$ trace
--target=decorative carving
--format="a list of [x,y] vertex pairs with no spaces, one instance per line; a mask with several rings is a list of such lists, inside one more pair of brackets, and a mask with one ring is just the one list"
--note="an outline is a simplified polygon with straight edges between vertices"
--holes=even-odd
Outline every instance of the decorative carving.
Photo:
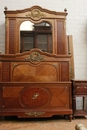
[[77,89],[81,88],[79,87],[75,88]]
[[66,29],[66,21],[64,21],[64,29]]
[[64,11],[67,12],[67,8],[65,8]]
[[70,79],[72,79],[72,74],[73,70],[72,72],[72,66],[70,61],[69,63],[69,67]]
[[41,13],[39,9],[34,9],[30,12],[32,13],[27,14],[26,17],[30,17],[34,19],[39,19],[45,16],[43,13]]
[[15,63],[14,62],[13,66],[17,66],[19,64]]
[[36,99],[39,95],[39,93],[35,93],[32,97],[32,99]]
[[4,7],[5,11],[8,10],[7,6]]
[[19,18],[19,23],[25,22],[23,21],[25,20],[20,20]]
[[41,57],[40,53],[36,52],[32,52],[30,55],[30,57],[26,58],[26,60],[34,62],[37,61],[38,62],[46,59],[42,57]]
[[44,112],[26,112],[28,113],[24,113],[27,114],[29,116],[36,116],[34,117],[39,116],[40,116],[46,113]]
[[8,26],[7,23],[7,20],[9,19],[5,18],[5,28],[9,27]]

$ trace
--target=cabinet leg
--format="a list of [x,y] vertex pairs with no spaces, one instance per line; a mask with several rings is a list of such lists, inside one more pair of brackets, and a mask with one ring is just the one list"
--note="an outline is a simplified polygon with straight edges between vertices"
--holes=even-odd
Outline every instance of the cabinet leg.
[[69,121],[71,122],[73,118],[73,116],[71,115],[64,115],[65,119],[71,120]]
[[69,114],[70,123],[72,121],[72,117],[74,116],[70,115]]
[[74,114],[72,117],[73,121],[75,118]]

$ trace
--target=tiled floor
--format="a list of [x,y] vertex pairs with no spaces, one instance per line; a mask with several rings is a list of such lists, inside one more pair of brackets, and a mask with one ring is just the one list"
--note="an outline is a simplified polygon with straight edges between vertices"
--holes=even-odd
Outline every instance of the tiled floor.
[[71,122],[63,117],[58,117],[43,119],[18,119],[17,117],[13,118],[15,117],[11,117],[7,119],[2,118],[0,122],[0,130],[75,130],[75,125],[80,123],[85,125],[87,128],[87,119],[83,117],[79,118],[76,118]]

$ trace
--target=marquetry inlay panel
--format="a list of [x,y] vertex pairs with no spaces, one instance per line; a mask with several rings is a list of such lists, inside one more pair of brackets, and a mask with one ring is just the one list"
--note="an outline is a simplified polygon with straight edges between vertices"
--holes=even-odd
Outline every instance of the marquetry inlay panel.
[[58,72],[57,63],[56,66],[53,64],[42,64],[37,66],[33,66],[26,64],[18,64],[20,65],[16,65],[13,70],[12,81],[17,82],[22,82],[20,81],[25,82],[52,82],[52,81],[54,82],[58,80],[58,74],[57,74]]
[[50,105],[51,106],[56,107],[54,106],[59,107],[69,107],[69,86],[59,87],[58,85],[58,88],[51,88],[50,91],[52,93],[52,97]]
[[21,108],[21,104],[19,102],[19,94],[23,87],[14,87],[10,86],[12,87],[3,87],[3,106],[1,107],[6,108],[17,108],[15,107],[20,108]]
[[5,82],[9,82],[9,73],[10,75],[9,70],[9,66],[10,68],[9,62],[3,62],[2,65],[2,73],[3,71],[2,76],[2,81]]
[[12,54],[14,53],[15,40],[15,20],[9,20],[9,53]]
[[69,71],[69,63],[67,62],[61,62],[61,75],[62,73],[61,77],[61,81],[69,81],[70,76]]
[[22,108],[27,108],[27,107],[31,109],[32,108],[44,107],[45,106],[49,108],[50,107],[56,107],[65,108],[69,107],[69,96],[70,86],[68,85],[58,85],[58,88],[56,84],[55,83],[53,88],[51,85],[50,83],[50,85],[44,84],[43,87],[40,87],[39,84],[34,87],[34,86],[33,84],[32,88],[30,84],[27,85],[30,87],[14,87],[16,86],[12,87],[13,86],[9,87],[3,87],[3,104],[4,108],[8,108],[12,107],[11,108],[15,107],[19,108],[24,107]]
[[41,107],[48,104],[51,99],[51,95],[48,89],[41,87],[43,88],[37,87],[32,87],[30,88],[26,88],[21,91],[20,101],[23,106],[32,108]]

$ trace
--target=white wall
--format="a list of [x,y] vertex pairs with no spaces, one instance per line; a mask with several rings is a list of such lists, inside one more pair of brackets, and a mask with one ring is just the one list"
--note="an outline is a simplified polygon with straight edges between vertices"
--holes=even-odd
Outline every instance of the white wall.
[[68,14],[66,24],[67,22],[67,27],[66,32],[67,30],[67,35],[73,35],[73,41],[74,51],[74,55],[75,73],[75,78],[78,79],[87,79],[87,0],[0,0],[0,52],[1,50],[3,54],[5,50],[5,16],[3,12],[4,11],[4,7],[7,6],[9,10],[17,10],[27,8],[29,8],[34,5],[38,5],[42,7],[47,9],[52,10],[59,12],[65,11],[64,10],[66,7],[67,9]]

